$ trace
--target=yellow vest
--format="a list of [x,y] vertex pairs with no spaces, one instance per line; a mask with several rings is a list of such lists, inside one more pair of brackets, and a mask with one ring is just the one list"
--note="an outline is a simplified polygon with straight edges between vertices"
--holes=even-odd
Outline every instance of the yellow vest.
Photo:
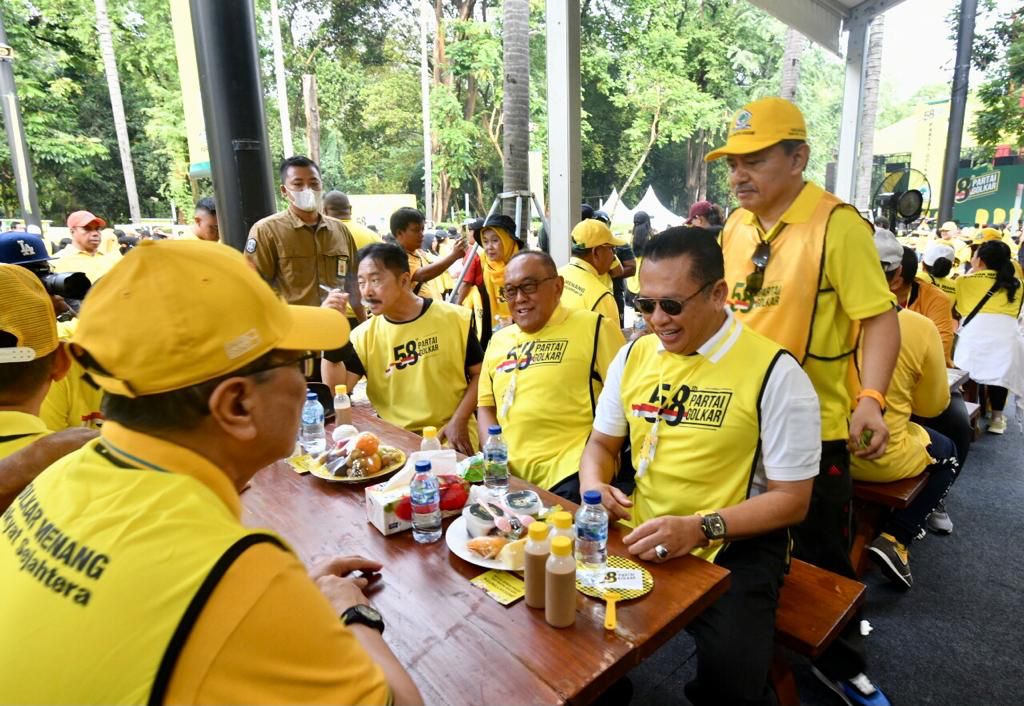
[[468,386],[465,373],[466,348],[473,314],[468,309],[438,300],[432,300],[426,311],[413,321],[401,323],[392,322],[384,316],[375,316],[360,325],[352,332],[351,340],[366,372],[367,395],[380,417],[391,423],[417,433],[427,426],[441,428],[447,424],[464,396]]
[[557,270],[566,282],[561,297],[561,305],[570,309],[579,309],[597,312],[610,320],[618,321],[618,311],[610,285],[610,276],[608,286],[603,282],[601,277],[589,263],[579,258],[572,257],[569,263]]
[[123,454],[101,438],[54,464],[26,488],[3,515],[3,538],[0,542],[0,577],[5,595],[0,604],[0,625],[4,625],[0,656],[5,678],[0,679],[0,703],[49,703],[162,704],[176,661],[203,606],[232,562],[248,547],[259,542],[285,543],[273,535],[244,528],[212,490],[191,476],[166,471]]
[[[493,393],[498,420],[509,447],[509,467],[515,475],[548,490],[578,470],[580,458],[592,427],[595,407],[603,383],[593,377],[602,317],[594,312],[558,307],[544,328],[533,334],[524,333],[515,325],[503,328],[494,334],[487,348],[480,385]],[[515,382],[513,401],[506,412],[506,395],[513,378]]]
[[[628,352],[621,380],[620,399],[627,416],[634,468],[639,468],[644,442],[658,416],[658,440],[653,461],[642,476],[637,476],[631,525],[638,526],[647,520],[666,515],[690,515],[702,510],[719,509],[738,504],[750,496],[760,448],[759,400],[767,379],[776,361],[785,353],[777,344],[735,320],[729,331],[707,356],[697,354],[686,356],[665,352],[655,336],[643,336],[634,342]],[[712,561],[719,547],[696,548],[692,553]]]
[[788,223],[770,240],[771,253],[760,292],[752,300],[744,293],[746,277],[756,269],[750,259],[760,240],[757,228],[747,221],[750,214],[744,209],[737,209],[728,220],[721,236],[725,263],[725,280],[733,286],[728,303],[738,318],[754,329],[768,336],[793,354],[802,366],[812,352],[808,350],[815,318],[815,308],[824,266],[825,235],[829,218],[836,208],[852,208],[830,193],[822,191],[811,218],[806,223]]

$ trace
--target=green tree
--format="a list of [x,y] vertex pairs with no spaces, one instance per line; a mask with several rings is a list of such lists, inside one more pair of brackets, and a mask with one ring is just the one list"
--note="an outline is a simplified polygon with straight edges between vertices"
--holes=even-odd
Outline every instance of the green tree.
[[1019,8],[1003,14],[986,34],[976,37],[972,59],[976,69],[985,73],[986,79],[976,91],[983,108],[977,114],[972,130],[980,145],[990,148],[1009,142],[1018,146],[1024,145],[1024,9]]

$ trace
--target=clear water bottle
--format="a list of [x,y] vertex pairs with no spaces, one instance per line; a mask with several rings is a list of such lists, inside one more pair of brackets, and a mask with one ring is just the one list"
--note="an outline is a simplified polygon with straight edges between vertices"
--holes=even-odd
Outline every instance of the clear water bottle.
[[601,503],[601,493],[595,489],[584,492],[583,502],[576,514],[575,521],[576,540],[575,545],[575,559],[583,568],[591,570],[603,570],[607,563],[607,545],[609,522],[609,515]]
[[437,428],[433,426],[427,426],[423,428],[423,436],[420,447],[420,451],[438,451],[443,449],[437,435]]
[[326,450],[326,436],[324,424],[324,411],[322,406],[319,402],[315,393],[309,391],[306,396],[306,401],[302,409],[300,432],[300,442],[305,452],[314,456],[321,454]]
[[333,402],[335,413],[335,424],[338,426],[352,424],[351,400],[348,394],[346,385],[335,385],[335,396]]
[[442,532],[442,517],[440,507],[439,481],[431,472],[431,465],[429,461],[418,461],[415,465],[415,474],[410,485],[410,494],[412,514],[413,536],[417,543],[433,543],[440,539]]
[[489,437],[484,446],[483,451],[485,467],[484,482],[486,487],[494,497],[502,496],[507,493],[509,485],[508,454],[508,447],[502,435],[501,426],[493,425],[488,428]]
[[646,323],[641,313],[637,310],[633,323],[633,329],[630,340],[635,340],[646,333]]

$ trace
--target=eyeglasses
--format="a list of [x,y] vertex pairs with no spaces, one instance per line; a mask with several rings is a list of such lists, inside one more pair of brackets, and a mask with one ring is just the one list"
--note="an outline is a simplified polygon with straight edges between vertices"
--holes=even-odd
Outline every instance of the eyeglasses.
[[706,290],[713,282],[707,282],[693,294],[683,299],[635,297],[634,302],[635,307],[644,315],[652,315],[659,305],[664,313],[670,316],[679,316],[683,311],[686,304]]
[[771,246],[769,242],[763,241],[759,243],[751,257],[751,261],[755,266],[755,271],[748,275],[746,279],[745,292],[749,299],[757,295],[763,287],[765,270],[770,258],[771,252]]
[[525,295],[529,296],[537,292],[540,284],[547,281],[552,280],[557,278],[557,276],[553,276],[535,281],[528,281],[518,286],[512,285],[508,285],[501,288],[501,293],[504,297],[506,301],[512,301],[520,292]]
[[268,362],[250,369],[245,368],[233,374],[233,376],[249,376],[276,369],[296,366],[302,375],[307,378],[311,376],[314,371],[314,363],[317,358],[317,353],[310,351],[304,351],[301,355],[284,360],[279,360],[275,362]]

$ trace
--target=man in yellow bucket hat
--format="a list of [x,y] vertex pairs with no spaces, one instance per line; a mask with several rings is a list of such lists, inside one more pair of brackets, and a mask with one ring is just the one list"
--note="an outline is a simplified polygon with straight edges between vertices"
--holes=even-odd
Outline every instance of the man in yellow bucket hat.
[[[867,459],[880,457],[889,436],[883,417],[885,396],[901,344],[894,299],[882,274],[873,241],[873,227],[852,207],[803,177],[810,153],[803,115],[793,103],[775,96],[751,102],[733,115],[726,144],[708,154],[706,161],[727,158],[731,187],[739,203],[724,227],[721,239],[725,260],[725,278],[731,290],[727,303],[742,322],[780,344],[796,357],[813,383],[821,402],[822,440],[821,462],[807,519],[793,531],[796,556],[836,573],[854,577],[848,551],[852,536],[850,452]],[[881,693],[864,674],[865,663],[853,628],[816,664],[828,686],[859,703],[879,704]],[[861,330],[862,363],[857,400],[851,400],[846,384],[852,354],[858,347],[857,327]]]
[[[0,576],[5,592],[0,614],[4,632],[0,661],[17,679],[0,680],[0,702],[201,703],[228,700],[253,703],[351,703],[420,702],[418,691],[381,638],[384,623],[362,595],[366,580],[347,576],[354,570],[380,570],[378,563],[357,557],[332,560],[308,572],[277,535],[242,526],[239,493],[258,470],[292,452],[306,387],[301,364],[313,360],[310,351],[337,348],[347,341],[348,323],[337,310],[284,304],[237,251],[202,241],[144,241],[94,286],[84,303],[70,351],[104,390],[102,435],[41,473],[18,497],[4,517],[6,541],[0,542]],[[61,645],[61,668],[52,669],[53,645]]]

